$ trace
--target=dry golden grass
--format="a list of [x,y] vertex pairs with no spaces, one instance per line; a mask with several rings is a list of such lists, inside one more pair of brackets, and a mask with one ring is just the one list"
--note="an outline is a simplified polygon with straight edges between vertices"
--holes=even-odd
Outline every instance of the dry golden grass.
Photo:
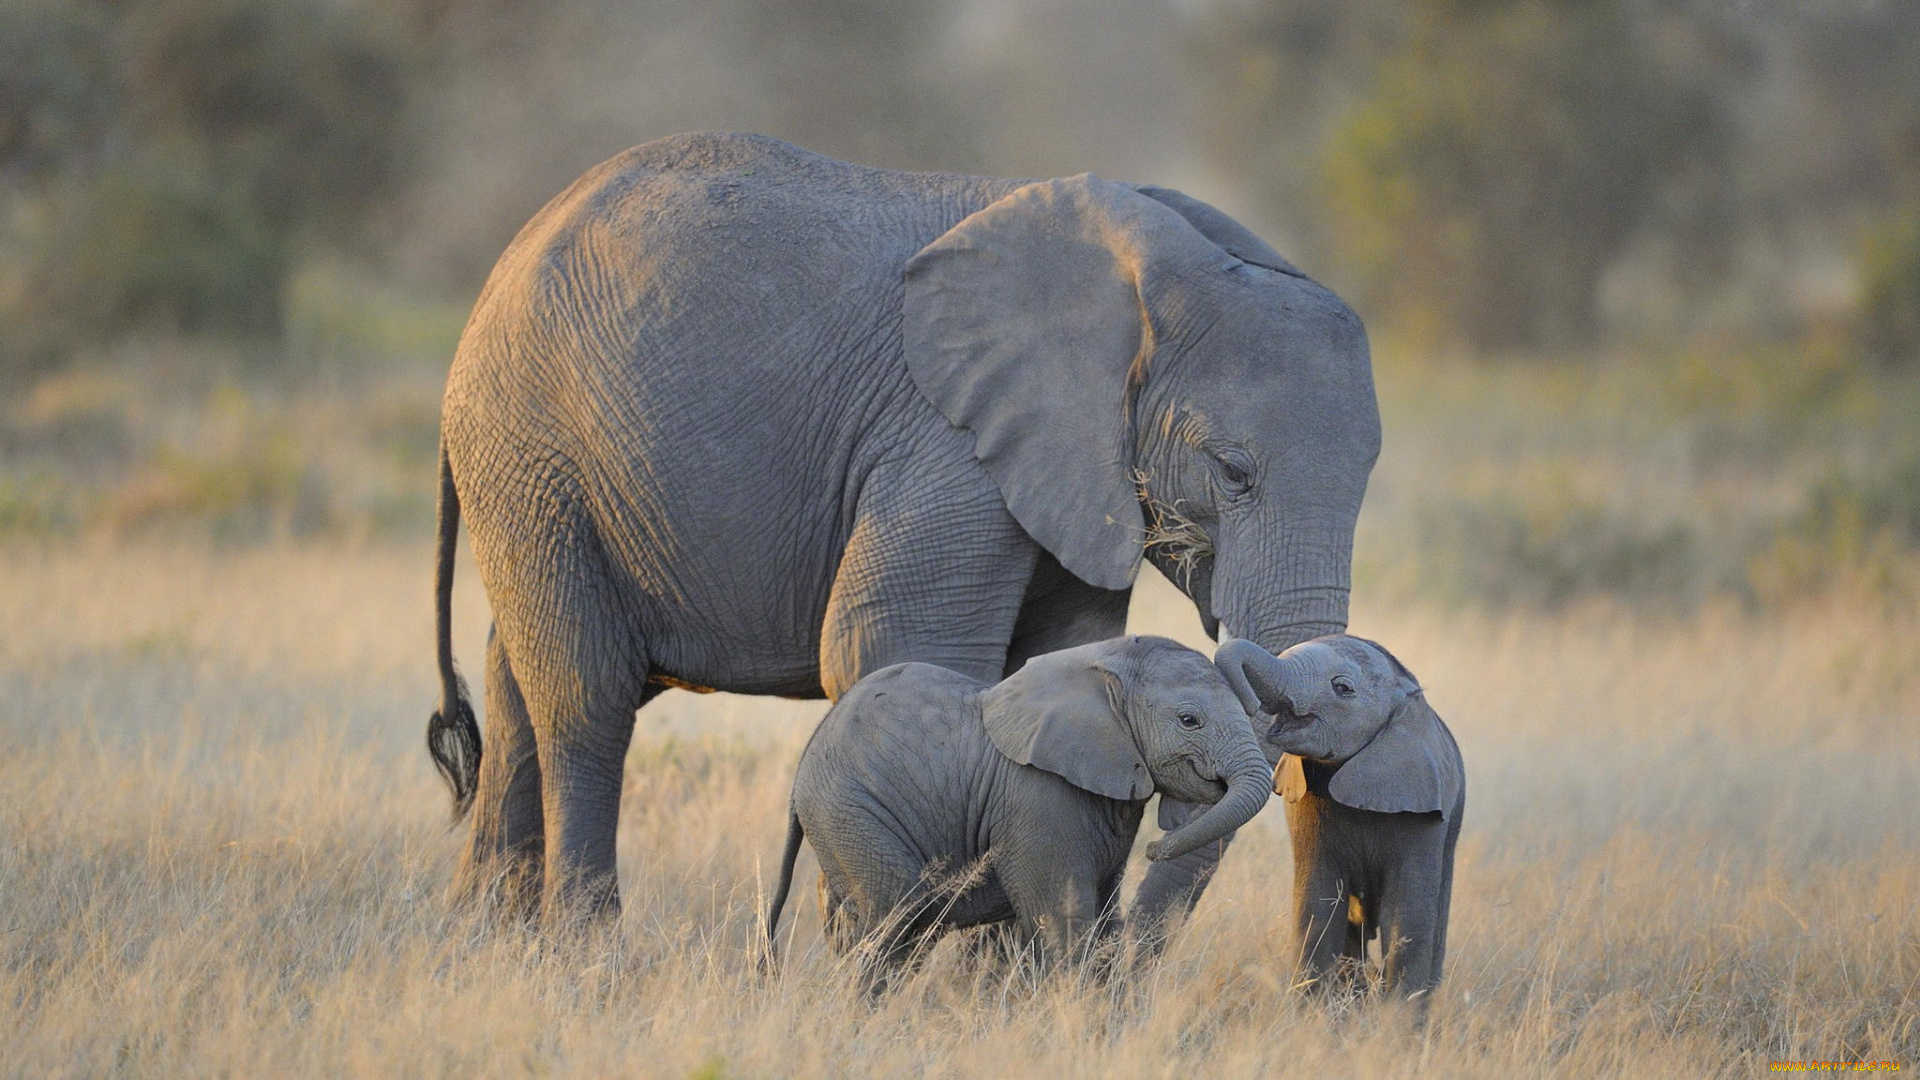
[[[450,914],[439,900],[458,843],[420,741],[434,696],[426,545],[269,545],[217,551],[183,543],[101,541],[66,551],[17,543],[0,551],[0,1072],[21,1076],[393,1075],[886,1076],[1604,1075],[1753,1076],[1774,1059],[1882,1059],[1920,1066],[1920,798],[1920,681],[1916,616],[1839,594],[1764,619],[1721,607],[1653,622],[1605,605],[1557,615],[1452,613],[1414,601],[1358,607],[1354,626],[1390,644],[1422,677],[1461,741],[1471,773],[1448,977],[1423,1036],[1391,1009],[1327,1011],[1287,995],[1289,937],[1277,920],[1291,872],[1277,807],[1248,829],[1204,904],[1160,963],[1106,986],[1032,980],[944,945],[902,991],[871,1008],[821,944],[811,889],[800,888],[786,965],[770,980],[753,969],[760,908],[777,861],[790,768],[818,705],[670,694],[643,715],[629,767],[621,859],[627,910],[615,936],[561,945]],[[1198,629],[1157,581],[1137,605],[1135,625],[1197,637]],[[485,603],[468,571],[456,602],[461,657],[477,666]]]
[[[1380,367],[1388,441],[1358,537],[1354,629],[1387,643],[1421,676],[1464,747],[1470,780],[1447,979],[1423,1034],[1391,1009],[1326,1009],[1289,996],[1288,853],[1277,806],[1256,821],[1163,961],[1101,987],[973,960],[953,941],[877,1008],[861,1001],[848,968],[823,950],[806,856],[778,977],[755,973],[760,912],[778,860],[790,770],[821,705],[669,693],[642,714],[628,771],[621,858],[627,910],[614,935],[561,944],[449,912],[440,900],[458,845],[421,740],[434,701],[428,542],[434,407],[443,361],[285,387],[160,362],[52,377],[0,406],[0,1073],[25,1076],[392,1075],[782,1076],[1593,1075],[1751,1076],[1776,1060],[1920,1060],[1920,568],[1891,461],[1915,458],[1920,404],[1912,390],[1783,358],[1544,366],[1392,362]],[[1148,571],[1133,623],[1204,645],[1191,609]],[[458,655],[477,673],[487,613],[474,573],[463,567],[456,602]],[[1839,473],[1853,513],[1822,522],[1814,486]],[[1645,544],[1679,528],[1684,545]]]

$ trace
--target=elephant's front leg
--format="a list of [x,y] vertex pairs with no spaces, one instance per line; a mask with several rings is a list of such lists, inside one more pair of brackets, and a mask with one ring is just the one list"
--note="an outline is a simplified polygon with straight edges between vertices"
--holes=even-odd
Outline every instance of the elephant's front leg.
[[[1157,948],[1164,944],[1167,932],[1173,921],[1190,913],[1204,892],[1233,838],[1232,833],[1213,843],[1204,845],[1180,857],[1150,864],[1134,896],[1128,920],[1149,948]],[[1186,824],[1210,808],[1205,805],[1173,800],[1162,794],[1159,821],[1162,831],[1171,831]]]
[[1422,864],[1402,867],[1389,877],[1381,893],[1378,918],[1383,969],[1383,985],[1387,993],[1425,1002],[1439,981],[1441,948],[1441,875],[1439,866]]
[[1010,676],[1036,656],[1123,635],[1131,593],[1126,590],[1106,590],[1085,583],[1065,570],[1051,553],[1040,550],[1020,606],[1002,677]]
[[[1091,821],[1085,806],[1093,797],[1074,795],[1066,800],[1043,800],[1009,825],[1004,842],[994,852],[994,867],[1013,909],[1022,942],[1035,950],[1044,971],[1062,962],[1084,962],[1117,928],[1116,901],[1126,842],[1133,830],[1113,828],[1112,823]],[[1124,824],[1137,827],[1137,811]]]
[[[956,445],[956,453],[904,458],[876,469],[862,489],[852,533],[843,552],[823,621],[820,655],[821,687],[835,700],[860,678],[887,665],[912,661],[932,663],[989,683],[1000,679],[1022,601],[1039,549],[1019,528],[983,471]],[[943,437],[965,434],[946,429]]]
[[1034,950],[1042,972],[1051,971],[1063,962],[1082,963],[1097,949],[1112,921],[1092,868],[1077,868],[1085,872],[1068,871],[1037,875],[1018,889],[1008,886],[1017,913],[1017,922],[1023,941]]
[[1302,853],[1296,848],[1295,926],[1298,937],[1294,988],[1316,993],[1341,988],[1364,960],[1364,936],[1352,922],[1354,911],[1353,882],[1336,868],[1303,860]]
[[[1140,939],[1146,948],[1156,950],[1164,946],[1167,932],[1173,921],[1191,913],[1208,886],[1236,833],[1229,833],[1216,842],[1202,846],[1178,858],[1151,864],[1136,891],[1129,914],[1129,922],[1138,928]],[[1203,814],[1209,806],[1173,800],[1162,794],[1159,806],[1159,825],[1164,832],[1178,829]],[[1291,822],[1294,809],[1290,806],[1287,813]]]

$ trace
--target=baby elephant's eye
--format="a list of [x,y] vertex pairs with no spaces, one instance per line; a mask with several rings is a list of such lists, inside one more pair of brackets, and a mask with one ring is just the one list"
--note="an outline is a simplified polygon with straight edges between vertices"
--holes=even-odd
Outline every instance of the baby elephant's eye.
[[1337,697],[1348,698],[1355,696],[1356,690],[1351,681],[1344,677],[1335,677],[1332,681],[1332,688]]
[[1197,730],[1204,725],[1203,719],[1194,713],[1184,711],[1177,714],[1177,720],[1182,727],[1191,730]]

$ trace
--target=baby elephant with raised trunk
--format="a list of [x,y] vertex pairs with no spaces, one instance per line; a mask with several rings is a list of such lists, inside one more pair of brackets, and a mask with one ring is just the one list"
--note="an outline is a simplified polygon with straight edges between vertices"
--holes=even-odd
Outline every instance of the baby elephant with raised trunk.
[[1317,988],[1361,970],[1367,940],[1379,936],[1385,991],[1423,1000],[1442,978],[1455,849],[1465,805],[1464,769],[1457,745],[1412,674],[1385,649],[1365,639],[1342,635],[1311,639],[1274,656],[1249,641],[1230,640],[1219,648],[1215,662],[1259,725],[1269,716],[1273,722],[1261,735],[1270,759],[1279,761],[1275,790],[1286,799],[1294,855],[1296,923],[1301,937],[1297,980]]
[[1229,835],[1262,808],[1271,789],[1271,767],[1233,690],[1205,656],[1165,638],[1118,638],[1035,657],[1004,682],[988,685],[940,667],[912,662],[883,668],[857,682],[822,720],[798,763],[781,873],[767,920],[771,945],[803,836],[811,841],[826,880],[830,938],[838,949],[877,934],[880,980],[930,931],[1014,920],[1021,939],[1039,946],[1044,959],[1064,957],[1113,930],[1116,894],[1147,798],[1155,792],[1212,808],[1147,847],[1151,860],[1176,858]]

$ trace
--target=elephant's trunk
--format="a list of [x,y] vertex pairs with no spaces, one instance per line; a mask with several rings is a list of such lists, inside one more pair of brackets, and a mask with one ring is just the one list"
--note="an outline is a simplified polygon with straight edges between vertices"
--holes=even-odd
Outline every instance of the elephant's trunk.
[[1226,795],[1203,814],[1186,825],[1148,845],[1147,852],[1149,859],[1158,862],[1177,858],[1230,835],[1252,818],[1264,805],[1272,790],[1272,771],[1256,743],[1250,739],[1241,760],[1235,765]]
[[1283,672],[1284,662],[1266,649],[1251,641],[1235,638],[1222,643],[1216,652],[1214,660],[1216,667],[1232,688],[1249,715],[1261,713],[1277,714],[1282,706],[1290,704],[1284,685]]
[[1243,526],[1231,548],[1224,537],[1212,581],[1212,610],[1226,634],[1249,640],[1275,654],[1307,639],[1345,631],[1348,614],[1353,520],[1344,517],[1309,523],[1264,520]]

